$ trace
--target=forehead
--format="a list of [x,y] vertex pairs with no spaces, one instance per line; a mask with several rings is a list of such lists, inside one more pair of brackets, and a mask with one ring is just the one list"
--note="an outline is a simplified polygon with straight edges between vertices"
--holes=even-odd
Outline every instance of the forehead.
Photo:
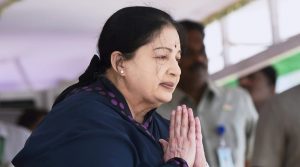
[[189,32],[188,30],[187,37],[187,38],[189,42],[189,44],[199,45],[203,45],[203,35],[197,30],[190,30]]
[[151,43],[156,46],[158,46],[163,45],[171,47],[176,45],[179,46],[180,46],[180,39],[177,31],[174,27],[170,26],[166,26],[162,28],[160,32],[156,35],[154,37],[150,43]]
[[266,76],[262,73],[264,72],[258,71],[255,72],[250,74],[246,77],[251,77],[252,78],[257,77],[255,78],[260,77],[264,77]]
[[242,79],[247,79],[258,82],[264,82],[268,81],[268,79],[266,75],[262,72],[260,71],[256,71],[258,72],[255,72],[241,78]]

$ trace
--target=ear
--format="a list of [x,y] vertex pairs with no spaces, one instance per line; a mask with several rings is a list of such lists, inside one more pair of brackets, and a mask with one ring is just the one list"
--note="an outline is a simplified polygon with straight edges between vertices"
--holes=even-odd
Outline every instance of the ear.
[[122,53],[118,51],[114,51],[113,53],[112,51],[111,58],[111,63],[113,68],[115,72],[121,74],[119,75],[123,76],[125,75],[124,66],[124,62],[125,58],[124,58]]
[[274,96],[276,93],[276,86],[272,86],[271,91],[273,92],[271,92]]

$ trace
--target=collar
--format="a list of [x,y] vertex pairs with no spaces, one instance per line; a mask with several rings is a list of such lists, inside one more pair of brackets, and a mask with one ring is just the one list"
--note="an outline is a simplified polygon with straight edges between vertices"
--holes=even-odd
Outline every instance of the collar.
[[89,85],[77,88],[76,88],[69,93],[68,96],[81,92],[95,92],[103,97],[108,100],[109,105],[110,105],[119,113],[124,116],[132,122],[147,129],[152,121],[152,118],[154,114],[155,109],[152,110],[147,113],[144,119],[143,123],[139,123],[134,120],[131,112],[125,98],[122,94],[115,86],[112,82],[103,75],[99,75],[97,81]]
[[217,97],[221,96],[221,89],[214,83],[210,80],[207,82],[207,89],[211,95],[212,93],[212,95]]

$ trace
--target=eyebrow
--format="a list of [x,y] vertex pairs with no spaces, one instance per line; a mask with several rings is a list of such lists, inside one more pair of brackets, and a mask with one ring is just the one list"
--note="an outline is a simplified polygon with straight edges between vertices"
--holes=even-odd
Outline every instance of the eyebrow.
[[[173,49],[166,47],[156,47],[158,48],[154,48],[154,50],[165,49],[169,51],[170,52],[172,52]],[[181,50],[178,50],[179,53],[181,53]]]

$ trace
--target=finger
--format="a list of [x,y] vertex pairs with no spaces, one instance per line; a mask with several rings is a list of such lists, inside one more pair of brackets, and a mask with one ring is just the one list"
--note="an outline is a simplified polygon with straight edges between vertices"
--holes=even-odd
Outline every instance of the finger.
[[196,117],[195,119],[196,133],[196,139],[201,141],[202,139],[201,125],[199,117]]
[[182,114],[181,129],[181,133],[180,131],[181,136],[187,136],[188,128],[188,113],[186,105],[182,105]]
[[189,125],[188,136],[189,140],[195,140],[195,120],[192,109],[190,108],[189,107],[188,112]]
[[167,148],[168,148],[168,144],[169,144],[166,140],[162,139],[159,139],[159,141],[162,146],[164,152],[166,152]]
[[175,130],[175,112],[174,109],[171,113],[170,125],[169,130],[169,138],[172,139],[174,138],[175,132],[174,134]]
[[181,106],[177,106],[177,111],[175,113],[175,137],[180,137],[181,122],[182,114],[182,108]]

